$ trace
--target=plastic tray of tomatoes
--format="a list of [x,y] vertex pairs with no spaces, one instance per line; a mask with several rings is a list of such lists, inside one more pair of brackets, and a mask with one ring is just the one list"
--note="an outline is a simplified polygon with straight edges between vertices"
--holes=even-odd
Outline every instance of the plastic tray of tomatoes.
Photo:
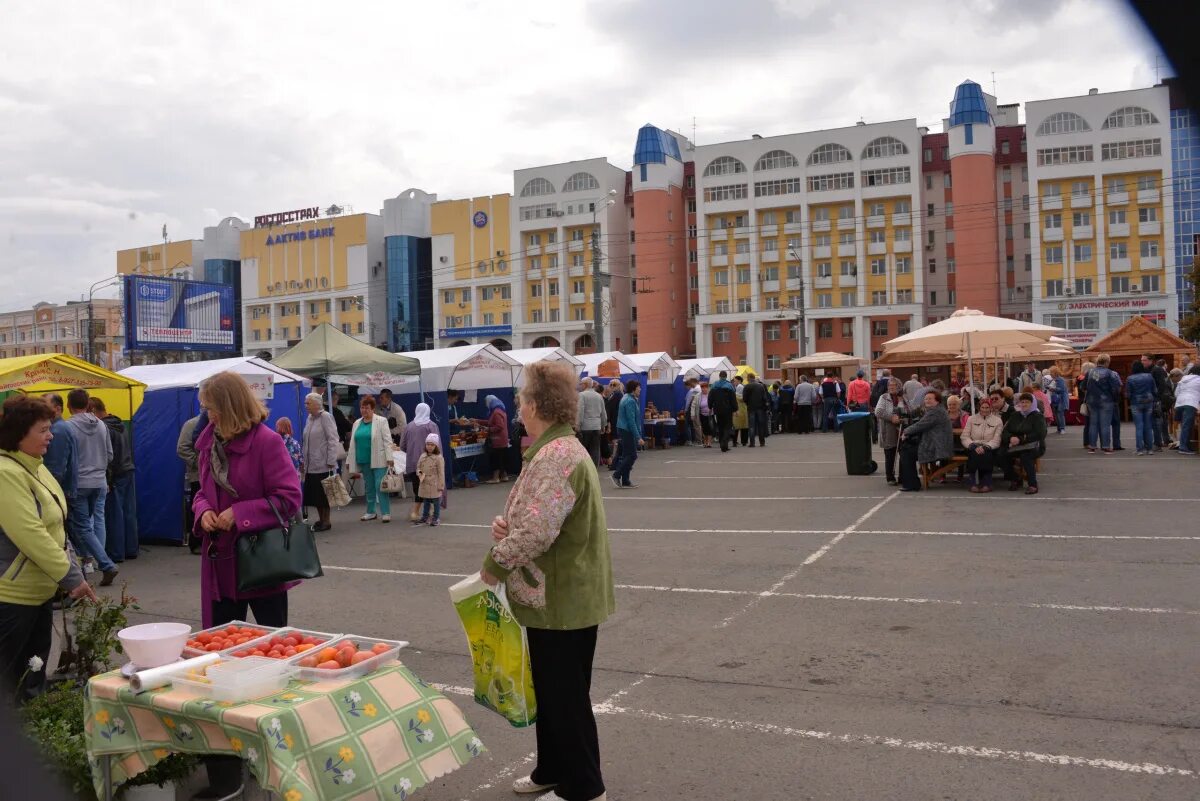
[[226,651],[221,655],[235,658],[258,657],[281,660],[289,660],[294,657],[303,657],[305,653],[323,647],[335,639],[342,638],[342,634],[310,631],[291,627],[286,627],[275,631],[264,637],[246,643]]
[[271,635],[279,629],[275,627],[249,624],[243,621],[235,621],[222,625],[213,627],[191,634],[182,652],[185,657],[194,657],[209,652],[219,652],[245,645]]
[[408,645],[408,641],[395,641],[349,635],[341,635],[317,651],[299,655],[288,661],[300,667],[299,678],[310,680],[324,680],[358,678],[371,673],[384,664],[398,658],[399,651]]

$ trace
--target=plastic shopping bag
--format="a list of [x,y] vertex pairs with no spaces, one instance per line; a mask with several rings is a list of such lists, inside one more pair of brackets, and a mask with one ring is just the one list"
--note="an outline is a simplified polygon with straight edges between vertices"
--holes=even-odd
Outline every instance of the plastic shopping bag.
[[514,727],[526,727],[536,722],[536,705],[525,629],[513,618],[502,583],[491,589],[477,574],[463,580],[449,589],[451,598],[465,630],[470,648],[474,671],[474,696],[477,703],[500,714]]

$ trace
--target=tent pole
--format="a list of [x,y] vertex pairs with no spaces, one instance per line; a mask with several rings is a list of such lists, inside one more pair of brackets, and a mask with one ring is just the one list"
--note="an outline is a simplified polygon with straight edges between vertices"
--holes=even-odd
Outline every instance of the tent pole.
[[[973,382],[973,356],[971,348],[971,336],[969,331],[966,336],[967,336],[968,370],[969,380]],[[975,397],[974,393],[971,393],[971,413],[976,414],[975,403]]]

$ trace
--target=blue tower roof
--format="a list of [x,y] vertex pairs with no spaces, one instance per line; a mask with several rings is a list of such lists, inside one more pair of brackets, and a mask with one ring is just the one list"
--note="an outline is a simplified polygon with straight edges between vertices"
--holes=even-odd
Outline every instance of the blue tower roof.
[[950,106],[950,114],[949,123],[951,127],[969,123],[978,123],[995,124],[990,114],[980,85],[970,80],[966,80],[956,88],[954,98]]
[[651,124],[646,124],[639,131],[633,161],[637,165],[653,163],[665,164],[668,155],[678,161],[682,161],[679,145],[675,137]]

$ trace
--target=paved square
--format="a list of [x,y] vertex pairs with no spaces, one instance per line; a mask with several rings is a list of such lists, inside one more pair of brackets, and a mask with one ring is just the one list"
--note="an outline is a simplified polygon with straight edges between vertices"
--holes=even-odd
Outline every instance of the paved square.
[[[846,477],[839,435],[775,436],[764,449],[711,450],[680,448],[646,454],[634,467],[638,490],[617,491],[604,479],[619,611],[601,630],[594,686],[607,784],[612,799],[1018,799],[1192,799],[1200,797],[1200,628],[1197,460],[1166,453],[1150,457],[1087,455],[1072,428],[1065,436],[1051,436],[1039,494],[971,495],[956,483],[919,493],[897,494],[881,477]],[[508,485],[454,492],[440,528],[358,523],[358,505],[335,514],[333,530],[319,537],[327,575],[291,593],[291,620],[308,628],[410,640],[404,659],[424,679],[446,686],[491,750],[487,757],[421,791],[427,799],[511,799],[510,781],[531,769],[534,739],[458,694],[472,680],[464,637],[445,590],[461,575],[477,570],[490,540],[487,523],[502,507]],[[198,561],[183,549],[156,547],[121,570],[149,617],[198,621]]]

